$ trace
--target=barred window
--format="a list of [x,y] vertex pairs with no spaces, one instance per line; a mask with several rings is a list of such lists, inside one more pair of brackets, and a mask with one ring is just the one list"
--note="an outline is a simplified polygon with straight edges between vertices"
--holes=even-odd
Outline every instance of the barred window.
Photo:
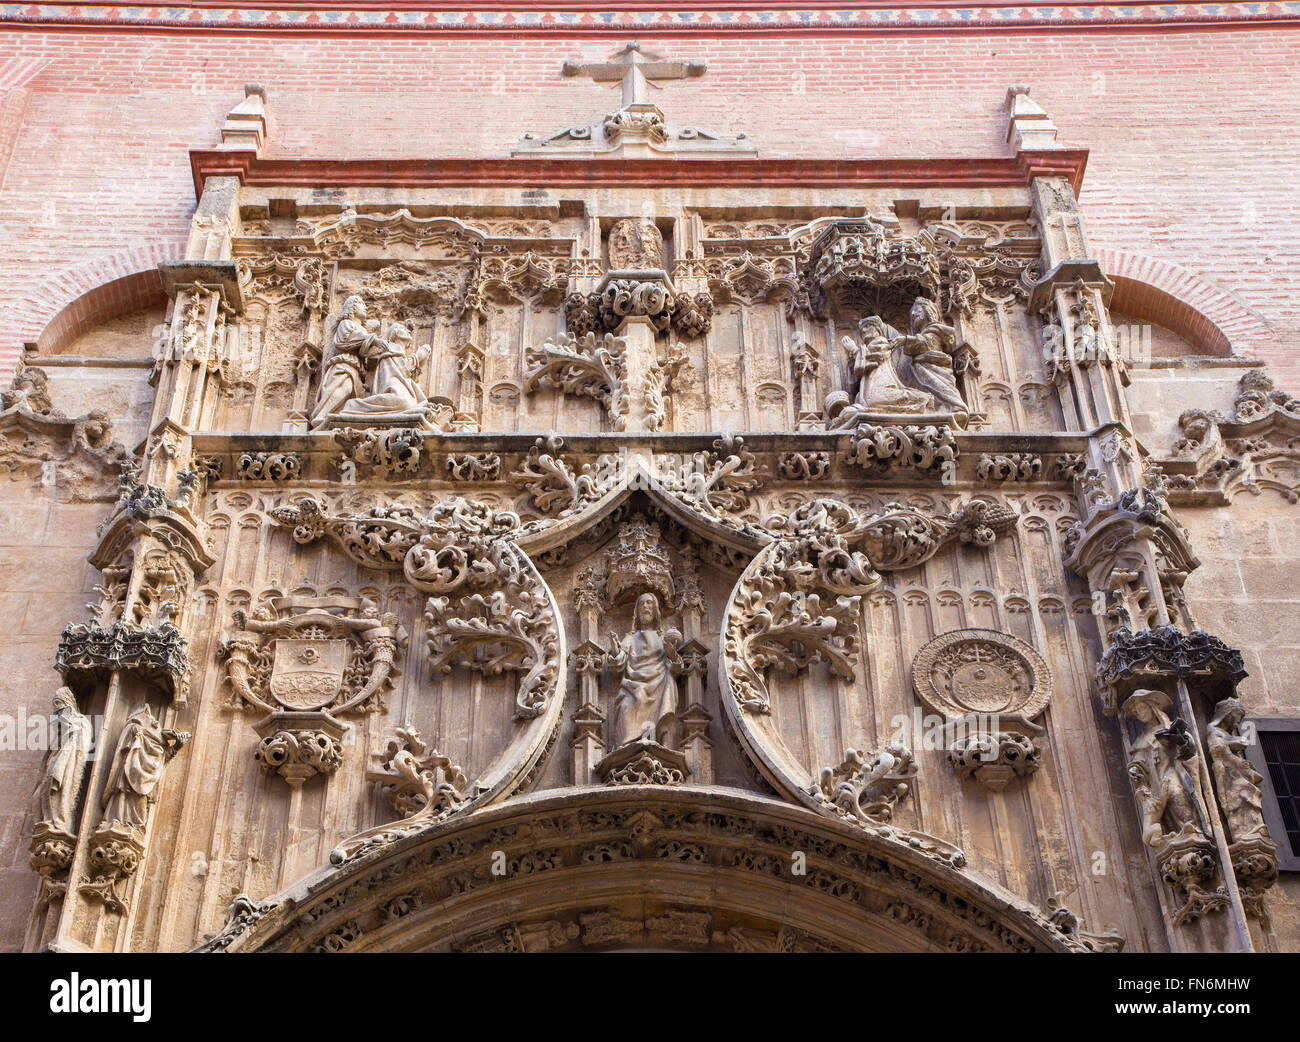
[[1263,777],[1263,810],[1272,838],[1278,843],[1279,867],[1284,870],[1300,871],[1300,719],[1279,719],[1255,718],[1251,720],[1256,730],[1257,742],[1248,747],[1249,758]]

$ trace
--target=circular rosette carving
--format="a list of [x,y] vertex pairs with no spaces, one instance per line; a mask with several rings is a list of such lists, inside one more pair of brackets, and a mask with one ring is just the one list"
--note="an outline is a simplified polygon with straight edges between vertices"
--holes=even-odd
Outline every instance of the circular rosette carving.
[[1029,722],[1045,709],[1052,695],[1052,679],[1045,661],[1030,645],[1012,635],[988,629],[960,629],[941,634],[924,645],[915,656],[912,669],[914,687],[919,698],[928,708],[950,720],[971,716],[994,716]]

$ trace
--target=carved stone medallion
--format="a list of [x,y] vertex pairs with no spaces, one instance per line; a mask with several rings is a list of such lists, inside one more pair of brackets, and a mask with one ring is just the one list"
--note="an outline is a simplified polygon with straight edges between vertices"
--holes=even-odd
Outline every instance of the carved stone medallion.
[[1038,753],[1031,736],[1042,730],[1032,722],[1047,706],[1052,694],[1052,679],[1045,661],[1030,645],[1011,635],[989,629],[960,629],[941,634],[919,649],[912,666],[913,687],[926,708],[944,717],[950,733],[949,762],[963,777],[972,776],[981,784],[995,792],[1005,787],[1017,775],[1028,775],[1038,768]]

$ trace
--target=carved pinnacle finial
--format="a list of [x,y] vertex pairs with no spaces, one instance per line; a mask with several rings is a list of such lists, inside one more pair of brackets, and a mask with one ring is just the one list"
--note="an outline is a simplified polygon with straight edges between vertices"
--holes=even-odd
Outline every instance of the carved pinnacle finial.
[[1029,97],[1030,88],[1026,85],[1014,85],[1008,88],[1006,103],[1009,112],[1007,140],[1017,151],[1060,149],[1064,147],[1056,142],[1057,129],[1044,109]]
[[221,149],[234,150],[260,152],[267,134],[267,91],[259,84],[245,84],[244,89],[244,100],[230,110],[221,131]]

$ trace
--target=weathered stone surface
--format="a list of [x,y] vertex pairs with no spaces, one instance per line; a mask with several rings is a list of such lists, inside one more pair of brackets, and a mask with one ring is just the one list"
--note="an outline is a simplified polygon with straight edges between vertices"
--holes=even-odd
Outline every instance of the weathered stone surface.
[[[564,950],[651,946],[704,950],[1232,950],[1300,946],[1300,900],[1254,810],[1271,796],[1241,758],[1243,720],[1297,711],[1297,402],[1265,369],[1162,327],[1147,358],[1130,352],[1131,287],[1107,276],[1069,179],[1071,125],[1017,87],[949,184],[857,182],[827,167],[815,185],[778,150],[745,188],[703,165],[682,184],[608,182],[604,161],[731,156],[727,178],[746,178],[750,139],[719,109],[716,134],[671,121],[710,80],[695,58],[662,58],[630,45],[608,60],[549,66],[578,101],[617,81],[623,103],[603,118],[516,149],[530,170],[569,158],[563,187],[518,188],[503,145],[470,187],[432,188],[392,167],[370,188],[321,172],[331,153],[260,87],[231,110],[183,250],[134,310],[38,346],[0,411],[0,669],[7,678],[0,713],[48,721],[61,669],[60,720],[92,720],[100,746],[81,772],[29,744],[4,767],[4,946],[174,950]],[[272,113],[291,122],[284,149],[304,163],[294,185],[230,176],[230,165],[263,160]],[[989,143],[1005,139],[1027,156],[1025,170]],[[77,773],[77,798],[51,795]],[[314,872],[310,898],[286,896]]]

